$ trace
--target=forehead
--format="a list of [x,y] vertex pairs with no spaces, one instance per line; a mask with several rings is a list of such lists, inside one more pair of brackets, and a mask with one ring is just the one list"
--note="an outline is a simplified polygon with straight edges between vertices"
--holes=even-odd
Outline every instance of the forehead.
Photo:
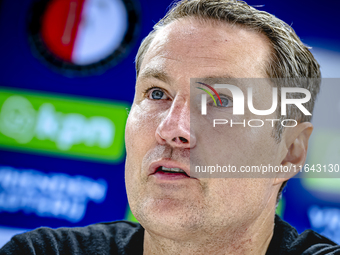
[[266,36],[252,30],[238,26],[234,26],[218,21],[205,21],[194,18],[182,18],[171,23],[158,31],[149,48],[145,55],[141,66],[140,75],[160,73],[188,75],[192,78],[195,77],[213,76],[243,78],[260,78],[267,77],[265,70],[267,61],[268,62],[271,49],[270,43]]

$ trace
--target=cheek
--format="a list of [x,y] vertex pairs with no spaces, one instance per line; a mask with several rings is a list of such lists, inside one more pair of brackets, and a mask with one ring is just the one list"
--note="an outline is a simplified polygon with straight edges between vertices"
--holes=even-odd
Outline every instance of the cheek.
[[219,127],[219,132],[204,132],[209,134],[204,137],[205,148],[211,148],[206,153],[210,155],[210,159],[218,158],[226,165],[231,164],[237,166],[248,166],[270,163],[274,164],[278,154],[278,145],[272,135],[273,130],[270,125],[266,122],[266,126],[259,128],[243,127]]
[[140,105],[133,105],[128,117],[125,130],[126,156],[125,175],[126,189],[129,202],[131,209],[136,213],[136,206],[140,200],[140,198],[144,192],[143,186],[145,181],[142,176],[142,163],[144,158],[155,145],[156,143],[155,133],[159,122],[159,118],[156,114],[152,113]]
[[137,154],[141,152],[144,147],[146,147],[155,140],[155,134],[158,122],[155,114],[151,114],[146,111],[139,106],[133,106],[128,118],[126,126],[125,135],[126,149],[128,154]]
[[133,176],[140,174],[140,170],[142,165],[143,158],[151,148],[155,145],[156,141],[155,134],[158,124],[158,120],[157,115],[151,113],[145,109],[138,105],[134,105],[131,110],[126,124],[125,135],[126,150],[127,154],[126,161],[126,178],[127,182]]

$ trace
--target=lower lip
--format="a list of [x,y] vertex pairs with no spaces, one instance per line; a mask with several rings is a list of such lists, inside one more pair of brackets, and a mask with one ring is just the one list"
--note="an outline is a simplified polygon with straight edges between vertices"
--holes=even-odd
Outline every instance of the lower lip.
[[191,178],[186,175],[182,173],[171,173],[167,172],[159,171],[154,174],[153,174],[156,178],[164,180],[172,180],[185,179],[189,179]]

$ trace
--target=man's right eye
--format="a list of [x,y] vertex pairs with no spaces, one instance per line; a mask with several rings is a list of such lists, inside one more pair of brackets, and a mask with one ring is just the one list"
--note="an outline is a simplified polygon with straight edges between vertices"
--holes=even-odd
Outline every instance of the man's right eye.
[[149,91],[149,93],[148,98],[154,100],[159,100],[166,99],[164,100],[168,99],[168,97],[164,91],[162,89],[158,88],[154,88]]

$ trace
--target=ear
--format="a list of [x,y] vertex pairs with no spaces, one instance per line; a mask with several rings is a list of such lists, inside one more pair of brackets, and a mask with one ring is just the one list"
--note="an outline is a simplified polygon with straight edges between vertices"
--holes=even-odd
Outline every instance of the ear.
[[291,178],[299,172],[301,168],[299,167],[304,165],[306,159],[308,146],[308,142],[311,134],[313,130],[313,125],[309,122],[303,122],[294,127],[285,129],[282,139],[284,154],[284,158],[281,163],[282,167],[286,167],[291,170],[282,176],[275,179],[275,184],[279,184]]

